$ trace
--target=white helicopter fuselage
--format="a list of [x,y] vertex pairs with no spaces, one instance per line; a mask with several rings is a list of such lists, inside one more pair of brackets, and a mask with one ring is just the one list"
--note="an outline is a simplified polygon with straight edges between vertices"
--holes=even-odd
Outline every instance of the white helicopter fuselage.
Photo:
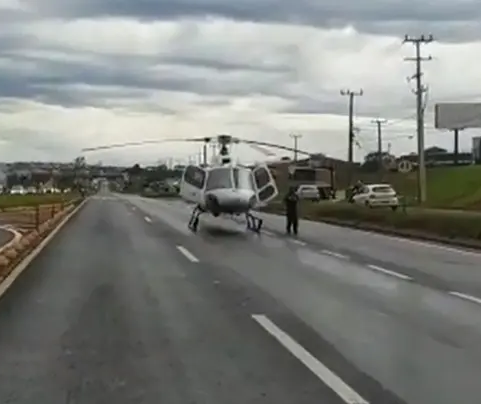
[[238,189],[219,189],[205,192],[204,202],[199,204],[203,210],[216,214],[241,214],[249,211],[256,206],[257,202],[256,196],[254,190]]
[[180,184],[180,196],[185,200],[197,205],[200,210],[213,214],[215,216],[248,214],[252,209],[266,204],[277,196],[278,192],[275,182],[267,166],[263,165],[252,170],[248,167],[227,165],[203,168],[198,166],[187,166]]

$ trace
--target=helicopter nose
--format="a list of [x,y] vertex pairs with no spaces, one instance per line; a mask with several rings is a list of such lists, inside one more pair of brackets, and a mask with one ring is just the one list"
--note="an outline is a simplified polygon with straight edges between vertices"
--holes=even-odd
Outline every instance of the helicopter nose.
[[217,200],[222,209],[230,213],[242,213],[248,210],[253,207],[253,202],[252,198],[256,196],[249,192],[239,192],[237,189],[236,191],[219,193]]

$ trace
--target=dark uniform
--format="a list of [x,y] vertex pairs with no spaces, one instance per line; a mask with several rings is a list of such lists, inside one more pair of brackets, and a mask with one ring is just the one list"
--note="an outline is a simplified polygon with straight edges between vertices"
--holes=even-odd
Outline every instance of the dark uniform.
[[298,206],[299,198],[297,194],[295,189],[290,189],[284,199],[284,202],[286,210],[286,221],[287,219],[286,227],[287,234],[291,234],[291,228],[296,236],[298,233]]

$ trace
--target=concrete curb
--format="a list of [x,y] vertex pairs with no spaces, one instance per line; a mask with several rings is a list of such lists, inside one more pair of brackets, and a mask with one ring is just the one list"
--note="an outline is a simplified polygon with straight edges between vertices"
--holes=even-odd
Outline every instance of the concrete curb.
[[10,273],[4,280],[0,282],[0,299],[13,284],[18,277],[27,269],[30,264],[48,244],[52,241],[55,236],[74,215],[78,213],[83,206],[88,202],[88,198],[86,198],[74,209],[66,216],[63,219],[29,254],[21,261],[20,261]]

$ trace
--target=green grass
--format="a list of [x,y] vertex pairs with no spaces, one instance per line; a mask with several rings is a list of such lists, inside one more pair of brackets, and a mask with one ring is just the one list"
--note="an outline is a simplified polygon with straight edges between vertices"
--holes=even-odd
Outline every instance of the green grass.
[[[418,233],[452,239],[471,240],[481,241],[481,212],[471,212],[416,208],[401,209],[395,212],[388,209],[372,209],[343,202],[335,203],[323,203],[319,204],[304,202],[299,207],[300,217],[316,221],[324,221],[356,227],[367,225],[375,226],[381,229],[389,229],[396,232],[415,232],[411,235]],[[281,204],[272,204],[262,210],[269,212],[282,214],[284,210]]]
[[[435,208],[481,210],[481,166],[476,166],[447,167],[433,168],[427,170],[427,194],[428,200],[425,206]],[[406,197],[408,202],[415,201],[417,194],[417,172],[406,174],[391,174],[384,180],[393,184],[393,185],[400,194]]]
[[[481,210],[481,165],[472,165],[468,166],[427,168],[427,190],[428,202],[424,205],[427,207],[445,209],[454,209]],[[416,204],[417,196],[417,172],[413,172],[406,174],[390,172],[378,173],[367,173],[359,171],[353,174],[353,183],[358,180],[362,180],[365,184],[382,182],[392,184],[398,193],[404,197],[407,204],[412,205]],[[338,189],[345,189],[347,186],[345,173],[341,172],[336,173],[336,185]],[[280,194],[276,199],[280,200],[284,195],[287,189],[287,183],[278,183]]]
[[[394,213],[389,209],[371,209],[342,202],[311,203],[303,200],[300,205],[300,215],[307,219],[325,221],[359,227],[368,225],[403,233],[410,232],[419,233],[451,239],[470,239],[481,243],[481,166],[452,167],[432,168],[427,170],[427,186],[428,202],[422,206],[409,206],[415,201],[417,193],[417,173],[402,174],[398,173],[385,173],[383,178],[373,175],[369,177],[358,175],[355,179],[361,179],[366,183],[386,182],[392,184],[398,193],[404,197],[409,207],[400,209]],[[282,203],[275,201],[263,210],[281,214],[285,211]]]
[[53,204],[58,203],[67,202],[74,199],[79,198],[79,194],[75,193],[71,193],[67,194],[51,194],[29,195],[0,195],[0,208],[9,208],[27,206],[34,206],[44,204]]
[[[427,169],[427,192],[428,200],[424,207],[447,209],[458,209],[481,210],[481,165],[472,165],[468,166],[431,168]],[[392,184],[398,193],[406,198],[406,202],[410,205],[415,204],[417,199],[417,172],[412,172],[407,174],[387,172],[382,175],[371,173],[365,173],[359,172],[354,175],[354,181],[361,180],[366,183],[377,183],[382,182]],[[339,183],[339,189],[342,189],[346,184]]]

